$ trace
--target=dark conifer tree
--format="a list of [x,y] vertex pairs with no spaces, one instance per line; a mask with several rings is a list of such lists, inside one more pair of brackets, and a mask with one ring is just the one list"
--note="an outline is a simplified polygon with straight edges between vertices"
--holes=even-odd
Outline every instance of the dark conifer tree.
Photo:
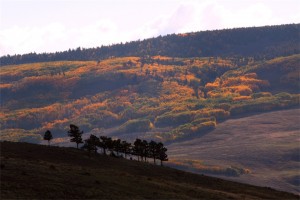
[[117,152],[117,156],[119,156],[119,152],[123,151],[122,150],[121,140],[119,139],[115,140],[113,140],[112,145],[112,150],[116,151]]
[[141,147],[142,147],[141,151],[142,161],[144,157],[144,159],[145,163],[147,160],[148,155],[149,157],[149,146],[147,141],[145,140],[143,140],[142,143]]
[[136,155],[138,158],[138,162],[139,160],[139,159],[142,154],[142,141],[140,139],[136,139],[134,143],[133,151],[133,155]]
[[96,155],[97,151],[97,146],[99,145],[100,141],[98,137],[92,134],[88,139],[86,139],[82,148],[83,149],[87,149],[89,153],[92,151],[94,151]]
[[44,140],[47,140],[48,142],[48,146],[50,146],[50,140],[54,139],[53,138],[52,133],[48,130],[47,130],[44,135]]
[[168,148],[163,147],[159,153],[159,159],[161,162],[161,166],[163,166],[163,161],[168,161],[168,157],[166,153],[167,149]]
[[70,130],[68,132],[68,136],[73,138],[70,139],[71,142],[75,142],[77,145],[77,150],[78,148],[78,144],[83,143],[82,138],[83,131],[80,131],[79,127],[75,126],[77,125],[71,124],[70,125]]
[[107,155],[106,151],[107,149],[111,150],[112,146],[112,139],[106,136],[100,136],[99,148],[100,146],[103,150],[104,155]]
[[149,144],[149,157],[153,158],[154,160],[154,164],[156,164],[157,150],[157,143],[155,141],[151,141]]
[[91,151],[96,151],[97,150],[96,146],[95,146],[90,138],[85,140],[84,141],[84,145],[80,148],[82,149],[86,149],[89,153],[90,156]]
[[127,155],[131,153],[132,149],[131,143],[129,143],[126,141],[122,141],[121,143],[122,149],[122,153],[124,153],[125,157],[125,159]]
[[165,148],[163,144],[160,142],[159,142],[156,147],[157,147],[157,152],[156,156],[157,154],[157,160],[158,158],[161,162],[161,166],[163,165],[163,161],[168,161],[168,157],[166,153],[167,152],[167,148]]

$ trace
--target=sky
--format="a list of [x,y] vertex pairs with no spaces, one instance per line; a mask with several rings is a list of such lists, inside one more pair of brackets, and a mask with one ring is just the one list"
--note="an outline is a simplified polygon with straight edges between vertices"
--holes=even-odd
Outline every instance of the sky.
[[162,35],[229,28],[246,27],[300,23],[300,0],[0,0],[0,56],[6,55],[23,54],[33,52],[40,53],[62,51],[79,47],[87,48],[145,39]]

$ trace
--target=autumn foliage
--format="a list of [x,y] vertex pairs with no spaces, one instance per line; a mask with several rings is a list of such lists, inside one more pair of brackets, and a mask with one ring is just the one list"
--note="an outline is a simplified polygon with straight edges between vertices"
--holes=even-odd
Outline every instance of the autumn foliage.
[[[1,131],[7,133],[6,137],[22,137],[29,133],[37,135],[49,129],[55,137],[60,136],[66,132],[70,123],[75,123],[87,132],[92,132],[101,128],[108,129],[116,126],[116,133],[147,132],[153,137],[161,139],[175,138],[192,134],[197,134],[216,126],[218,122],[228,119],[233,115],[245,113],[278,109],[299,105],[297,78],[298,69],[294,64],[300,61],[298,55],[256,63],[252,58],[246,58],[251,61],[251,65],[241,66],[245,59],[212,57],[204,58],[173,58],[164,56],[144,57],[127,57],[113,58],[99,61],[68,61],[28,64],[1,67],[0,76],[1,107],[0,114],[0,125]],[[270,77],[267,72],[272,70],[276,74]],[[18,135],[13,136],[11,130],[18,130]],[[273,78],[275,76],[283,84],[279,85]],[[208,121],[201,122],[202,119],[212,119]],[[291,94],[282,94],[287,90]],[[161,128],[166,131],[156,131]]]

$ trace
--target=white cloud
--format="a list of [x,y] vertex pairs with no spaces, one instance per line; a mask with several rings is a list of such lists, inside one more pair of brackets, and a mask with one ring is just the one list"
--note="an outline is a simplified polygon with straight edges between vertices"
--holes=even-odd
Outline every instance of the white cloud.
[[53,23],[42,27],[24,27],[16,26],[0,31],[0,43],[1,55],[5,55],[5,54],[13,52],[19,54],[31,52],[43,52],[45,48],[43,47],[47,46],[48,51],[56,51],[56,44],[62,42],[65,37],[65,30],[64,26],[58,23]]
[[[147,15],[141,12],[139,22],[142,21],[139,25],[135,25],[135,21],[124,16],[125,10],[120,8],[113,14],[117,14],[122,11],[119,15],[114,15],[110,16],[109,12],[101,16],[97,16],[94,10],[86,9],[90,12],[93,12],[93,17],[83,19],[82,16],[86,16],[90,13],[83,13],[80,15],[72,15],[71,21],[64,20],[40,26],[34,26],[31,24],[26,26],[22,24],[8,25],[0,30],[0,55],[20,53],[20,54],[32,52],[45,52],[62,51],[71,48],[82,47],[86,48],[112,44],[174,33],[180,33],[197,31],[239,27],[259,26],[271,24],[292,23],[299,23],[300,19],[300,12],[291,12],[290,10],[293,6],[300,5],[291,0],[285,0],[289,2],[284,4],[279,1],[274,0],[270,1],[266,0],[245,0],[241,1],[233,0],[173,0],[167,5],[172,5],[172,9],[167,9],[168,7],[154,13],[152,18],[144,17]],[[137,8],[131,12],[136,10],[138,14],[140,4],[136,1]],[[154,1],[152,5],[159,4],[159,1]],[[122,26],[122,22],[130,26]],[[147,19],[144,22],[140,19]],[[63,13],[58,13],[59,17]],[[71,9],[68,13],[72,13]]]
[[211,30],[228,28],[245,27],[271,25],[285,23],[298,23],[300,14],[294,13],[296,14],[289,13],[289,16],[284,17],[274,11],[275,8],[270,6],[270,1],[239,1],[239,2],[231,0],[223,1],[225,0],[211,0],[193,1],[184,0],[179,2],[177,8],[167,15],[158,16],[153,20],[140,29],[140,32],[148,36],[153,36],[164,35],[170,33],[179,33],[206,30]]
[[118,39],[118,29],[116,25],[110,20],[100,20],[88,25],[84,27],[80,28],[80,30],[76,30],[73,32],[78,32],[78,39],[75,43],[79,46],[88,47],[94,47],[103,44],[107,45],[108,44],[114,43],[114,41]]
[[34,52],[40,53],[45,51],[50,52],[61,51],[66,50],[70,48],[83,47],[94,47],[99,46],[104,43],[105,45],[114,43],[118,37],[118,32],[117,28],[111,21],[107,20],[101,20],[94,23],[81,27],[71,28],[59,23],[54,23],[37,28],[38,27],[21,27],[17,26],[0,31],[0,54],[5,55],[12,52],[19,54]]

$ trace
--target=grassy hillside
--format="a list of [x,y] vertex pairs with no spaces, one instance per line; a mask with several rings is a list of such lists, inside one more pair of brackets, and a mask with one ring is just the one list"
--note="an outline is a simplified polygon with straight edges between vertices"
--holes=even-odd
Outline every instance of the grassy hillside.
[[0,122],[1,140],[40,142],[41,136],[47,129],[51,130],[55,138],[65,137],[70,122],[77,125],[86,133],[105,134],[121,137],[132,138],[136,137],[153,138],[157,140],[168,141],[193,135],[200,135],[215,128],[219,122],[236,116],[279,109],[284,109],[299,105],[299,68],[300,54],[263,61],[256,61],[252,58],[193,58],[174,58],[157,56],[145,58],[133,57],[111,58],[100,62],[92,61],[68,61],[2,66],[0,73],[0,89],[1,95]]
[[199,173],[203,173],[250,184],[265,186],[300,194],[300,179],[299,175],[300,163],[299,131],[300,127],[299,121],[300,109],[289,109],[291,110],[277,111],[255,115],[247,117],[228,120],[219,124],[216,129],[200,137],[187,138],[173,143],[167,146],[170,159],[168,163],[172,166],[177,168]]
[[201,175],[197,175],[165,167],[154,166],[148,163],[143,163],[98,155],[88,156],[85,152],[71,148],[50,147],[25,143],[21,143],[1,142],[1,199],[46,199],[50,198],[61,199],[91,199],[95,198],[100,199],[297,199],[300,197],[295,195],[270,189],[242,184]]

